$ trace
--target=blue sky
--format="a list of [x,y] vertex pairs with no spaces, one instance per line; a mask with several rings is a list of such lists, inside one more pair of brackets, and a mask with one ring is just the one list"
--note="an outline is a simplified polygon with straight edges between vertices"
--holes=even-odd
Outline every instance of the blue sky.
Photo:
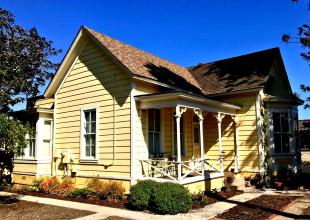
[[[89,27],[139,48],[184,66],[190,66],[200,63],[208,62],[275,47],[280,48],[292,87],[293,91],[300,93],[299,85],[303,83],[310,85],[310,74],[308,64],[301,59],[299,55],[302,50],[301,45],[286,44],[281,41],[281,34],[286,33],[295,34],[298,26],[309,21],[310,13],[307,9],[307,0],[300,0],[300,4],[292,4],[290,0],[217,0],[191,1],[177,0],[173,1],[119,0],[108,1],[68,0],[1,0],[0,7],[9,10],[15,15],[17,23],[28,28],[35,26],[40,34],[53,41],[56,48],[63,49],[63,53],[53,60],[60,62],[78,30],[81,25],[85,25]],[[300,107],[300,119],[310,118],[310,110],[304,110]]]

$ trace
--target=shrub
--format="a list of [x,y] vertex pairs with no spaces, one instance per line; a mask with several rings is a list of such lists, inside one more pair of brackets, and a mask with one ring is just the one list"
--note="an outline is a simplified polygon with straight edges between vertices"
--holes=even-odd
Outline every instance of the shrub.
[[190,195],[188,191],[184,186],[175,183],[171,183],[168,182],[159,184],[159,187],[157,191],[153,195],[152,203],[152,207],[153,211],[159,214],[173,214],[184,213],[188,212],[191,208],[192,207],[192,203]]
[[62,196],[66,196],[71,193],[71,192],[75,190],[74,189],[75,185],[73,179],[69,177],[63,177],[62,181],[57,185],[52,193]]
[[55,192],[56,189],[59,184],[59,181],[56,176],[54,176],[50,178],[45,178],[40,182],[39,183],[39,191],[41,191],[47,193],[51,193],[51,194]]
[[192,207],[192,203],[190,195],[187,189],[181,185],[174,183],[161,183],[153,181],[148,180],[146,181],[142,181],[135,185],[131,187],[129,198],[129,203],[132,208],[140,210],[148,209],[149,210],[159,214],[170,214],[185,213],[189,211]]
[[105,200],[107,199],[118,200],[123,198],[125,190],[121,183],[116,182],[112,181],[102,181],[97,178],[92,178],[92,180],[87,184],[87,188],[95,195],[99,197],[100,199]]
[[80,188],[82,189],[76,189],[68,194],[69,197],[76,198],[87,198],[91,193],[91,191],[85,188]]
[[156,189],[158,188],[159,183],[149,180],[145,180],[147,181],[141,181],[136,184],[137,185],[132,186],[130,190],[129,201],[131,208],[138,210],[144,210],[148,208],[151,200],[151,195],[155,193],[156,193]]
[[208,203],[208,198],[205,194],[204,192],[199,192],[197,193],[191,194],[192,204],[193,206],[198,207],[203,207],[207,205]]

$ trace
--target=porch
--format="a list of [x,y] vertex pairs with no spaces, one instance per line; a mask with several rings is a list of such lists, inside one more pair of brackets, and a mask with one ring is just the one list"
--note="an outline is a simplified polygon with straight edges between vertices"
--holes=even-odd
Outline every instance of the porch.
[[[224,171],[233,168],[233,172],[238,172],[239,168],[238,151],[238,125],[236,113],[240,107],[179,92],[173,93],[157,94],[136,96],[139,117],[142,125],[141,128],[146,150],[140,150],[134,153],[140,156],[136,167],[141,170],[138,175],[138,179],[155,179],[159,181],[170,181],[185,184],[224,176]],[[223,145],[223,121],[225,118],[225,135],[229,137]]]

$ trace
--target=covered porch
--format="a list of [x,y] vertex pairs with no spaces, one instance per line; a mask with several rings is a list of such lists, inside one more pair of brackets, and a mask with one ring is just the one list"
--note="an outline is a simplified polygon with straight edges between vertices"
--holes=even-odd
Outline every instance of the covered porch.
[[[180,92],[167,93],[135,96],[139,115],[142,125],[142,133],[147,150],[135,152],[139,155],[138,167],[140,170],[139,175],[139,179],[155,179],[159,181],[170,181],[185,184],[224,176],[224,171],[230,169],[237,173],[239,168],[238,159],[238,131],[237,112],[241,107]],[[225,133],[229,137],[223,144],[223,121],[225,118],[225,131],[230,131]],[[229,163],[224,164],[228,153],[230,158]],[[229,146],[231,152],[225,152],[225,145]]]

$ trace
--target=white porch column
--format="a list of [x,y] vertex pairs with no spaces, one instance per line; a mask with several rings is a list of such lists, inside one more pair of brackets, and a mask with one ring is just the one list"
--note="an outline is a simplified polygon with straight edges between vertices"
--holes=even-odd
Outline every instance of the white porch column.
[[238,173],[239,171],[239,159],[238,142],[238,122],[237,117],[236,115],[232,115],[232,117],[234,124],[234,146],[235,162],[235,173]]
[[201,163],[201,171],[202,173],[200,174],[204,175],[204,161],[205,157],[204,146],[203,129],[203,114],[201,109],[197,110],[194,110],[194,112],[198,117],[199,121],[200,135],[200,147]]
[[218,113],[214,115],[216,117],[218,125],[218,132],[219,148],[219,154],[220,166],[220,170],[223,174],[224,170],[222,154],[222,136],[221,132],[222,132],[221,126],[222,120],[225,116],[225,115],[221,113]]
[[177,169],[177,173],[178,181],[182,180],[181,179],[181,146],[181,135],[180,122],[182,115],[186,110],[186,108],[181,108],[178,104],[176,107],[176,114],[175,116],[176,120],[177,138],[177,164],[178,162]]

